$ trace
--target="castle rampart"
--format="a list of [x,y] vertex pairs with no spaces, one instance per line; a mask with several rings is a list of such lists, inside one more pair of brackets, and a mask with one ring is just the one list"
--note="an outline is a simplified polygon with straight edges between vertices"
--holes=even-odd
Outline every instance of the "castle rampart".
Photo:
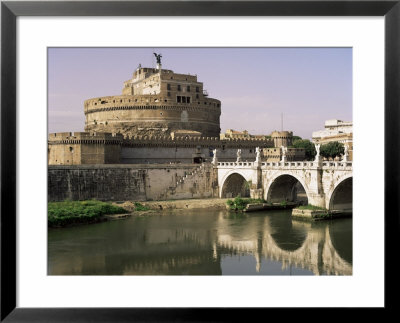
[[[206,136],[219,136],[220,129],[219,120],[221,112],[220,101],[213,99],[208,99],[201,104],[193,103],[187,104],[184,103],[170,102],[166,99],[161,98],[157,99],[152,96],[141,96],[140,98],[130,99],[126,98],[123,99],[112,97],[113,99],[97,101],[97,99],[85,101],[85,130],[90,131],[117,132],[126,135],[136,135],[141,134],[158,135],[165,134],[169,135],[176,130],[192,130],[197,131]],[[137,102],[128,102],[137,100]]]
[[54,133],[49,135],[48,146],[48,165],[69,165],[92,164],[114,164],[120,162],[120,153],[123,136],[119,134],[103,133],[71,132],[66,132],[62,133]]
[[226,161],[236,159],[237,148],[242,150],[242,158],[250,160],[255,158],[255,151],[256,147],[264,148],[273,147],[273,140],[253,138],[220,140],[219,137],[177,136],[173,138],[167,135],[161,136],[152,135],[146,136],[138,135],[124,138],[121,134],[80,132],[73,133],[54,133],[49,135],[48,148],[48,161],[50,165],[106,164],[175,163],[190,163],[211,160],[214,148],[218,150],[219,160]]

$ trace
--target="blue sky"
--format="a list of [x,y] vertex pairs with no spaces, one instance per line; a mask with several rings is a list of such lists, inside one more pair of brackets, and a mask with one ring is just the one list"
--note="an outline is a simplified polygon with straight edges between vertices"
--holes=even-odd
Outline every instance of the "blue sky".
[[227,129],[246,130],[254,134],[268,134],[275,130],[281,130],[281,117],[283,113],[283,130],[291,130],[296,135],[310,139],[313,131],[323,129],[325,120],[332,119],[352,121],[352,48],[234,48],[48,48],[48,133],[68,131],[84,131],[83,101],[95,97],[121,94],[124,81],[130,79],[139,62],[144,67],[154,67],[156,63],[153,52],[161,53],[163,68],[172,70],[177,73],[196,74],[211,97],[221,100],[222,107],[221,122],[221,132]]

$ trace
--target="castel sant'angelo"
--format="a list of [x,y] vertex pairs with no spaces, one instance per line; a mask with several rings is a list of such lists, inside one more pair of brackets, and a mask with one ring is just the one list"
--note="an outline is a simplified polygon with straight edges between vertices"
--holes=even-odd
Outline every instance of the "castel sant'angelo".
[[[100,97],[88,99],[84,102],[85,132],[65,133],[49,133],[48,150],[48,161],[50,165],[109,164],[196,163],[211,159],[213,150],[218,149],[218,159],[222,161],[235,161],[237,149],[241,149],[243,159],[254,160],[256,147],[264,148],[264,156],[270,155],[279,158],[281,146],[289,146],[292,140],[293,132],[283,131],[275,131],[267,136],[250,135],[246,132],[232,132],[220,136],[221,100],[209,97],[201,82],[193,75],[175,73],[171,70],[161,68],[161,55],[155,54],[157,61],[156,68],[137,67],[132,78],[124,82],[122,95]],[[289,150],[288,155],[290,161],[291,155]]]

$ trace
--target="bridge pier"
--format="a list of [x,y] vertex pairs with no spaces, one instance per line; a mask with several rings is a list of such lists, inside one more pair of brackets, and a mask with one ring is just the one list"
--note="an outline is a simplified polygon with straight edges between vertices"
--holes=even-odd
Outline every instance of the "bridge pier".
[[308,197],[308,204],[310,204],[316,206],[325,208],[326,207],[325,196],[324,194],[318,194],[310,193]]
[[308,199],[308,204],[316,206],[325,208],[325,196],[322,183],[323,172],[322,165],[321,161],[317,161],[313,163],[313,165],[308,171]]
[[255,175],[254,177],[253,175],[254,181],[252,181],[252,186],[250,189],[250,197],[256,199],[263,199],[264,195],[264,191],[262,187],[262,177],[261,162],[255,162],[252,167]]
[[264,190],[261,188],[257,189],[250,189],[250,198],[257,199],[264,199]]

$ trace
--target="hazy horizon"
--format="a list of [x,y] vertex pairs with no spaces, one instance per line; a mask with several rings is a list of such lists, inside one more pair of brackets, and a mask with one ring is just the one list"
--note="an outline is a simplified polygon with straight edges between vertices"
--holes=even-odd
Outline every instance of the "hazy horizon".
[[210,97],[221,100],[221,132],[231,129],[242,131],[246,130],[253,134],[269,134],[275,130],[281,130],[281,117],[283,113],[283,130],[293,131],[294,135],[310,139],[313,131],[322,130],[326,120],[333,119],[352,121],[352,48],[255,48],[48,48],[48,133],[84,131],[84,119],[83,104],[84,100],[96,97],[118,95],[122,94],[123,82],[131,78],[134,71],[140,63],[144,67],[155,67],[156,62],[153,52],[162,53],[162,68],[172,70],[176,73],[197,75],[198,81],[203,83]]

